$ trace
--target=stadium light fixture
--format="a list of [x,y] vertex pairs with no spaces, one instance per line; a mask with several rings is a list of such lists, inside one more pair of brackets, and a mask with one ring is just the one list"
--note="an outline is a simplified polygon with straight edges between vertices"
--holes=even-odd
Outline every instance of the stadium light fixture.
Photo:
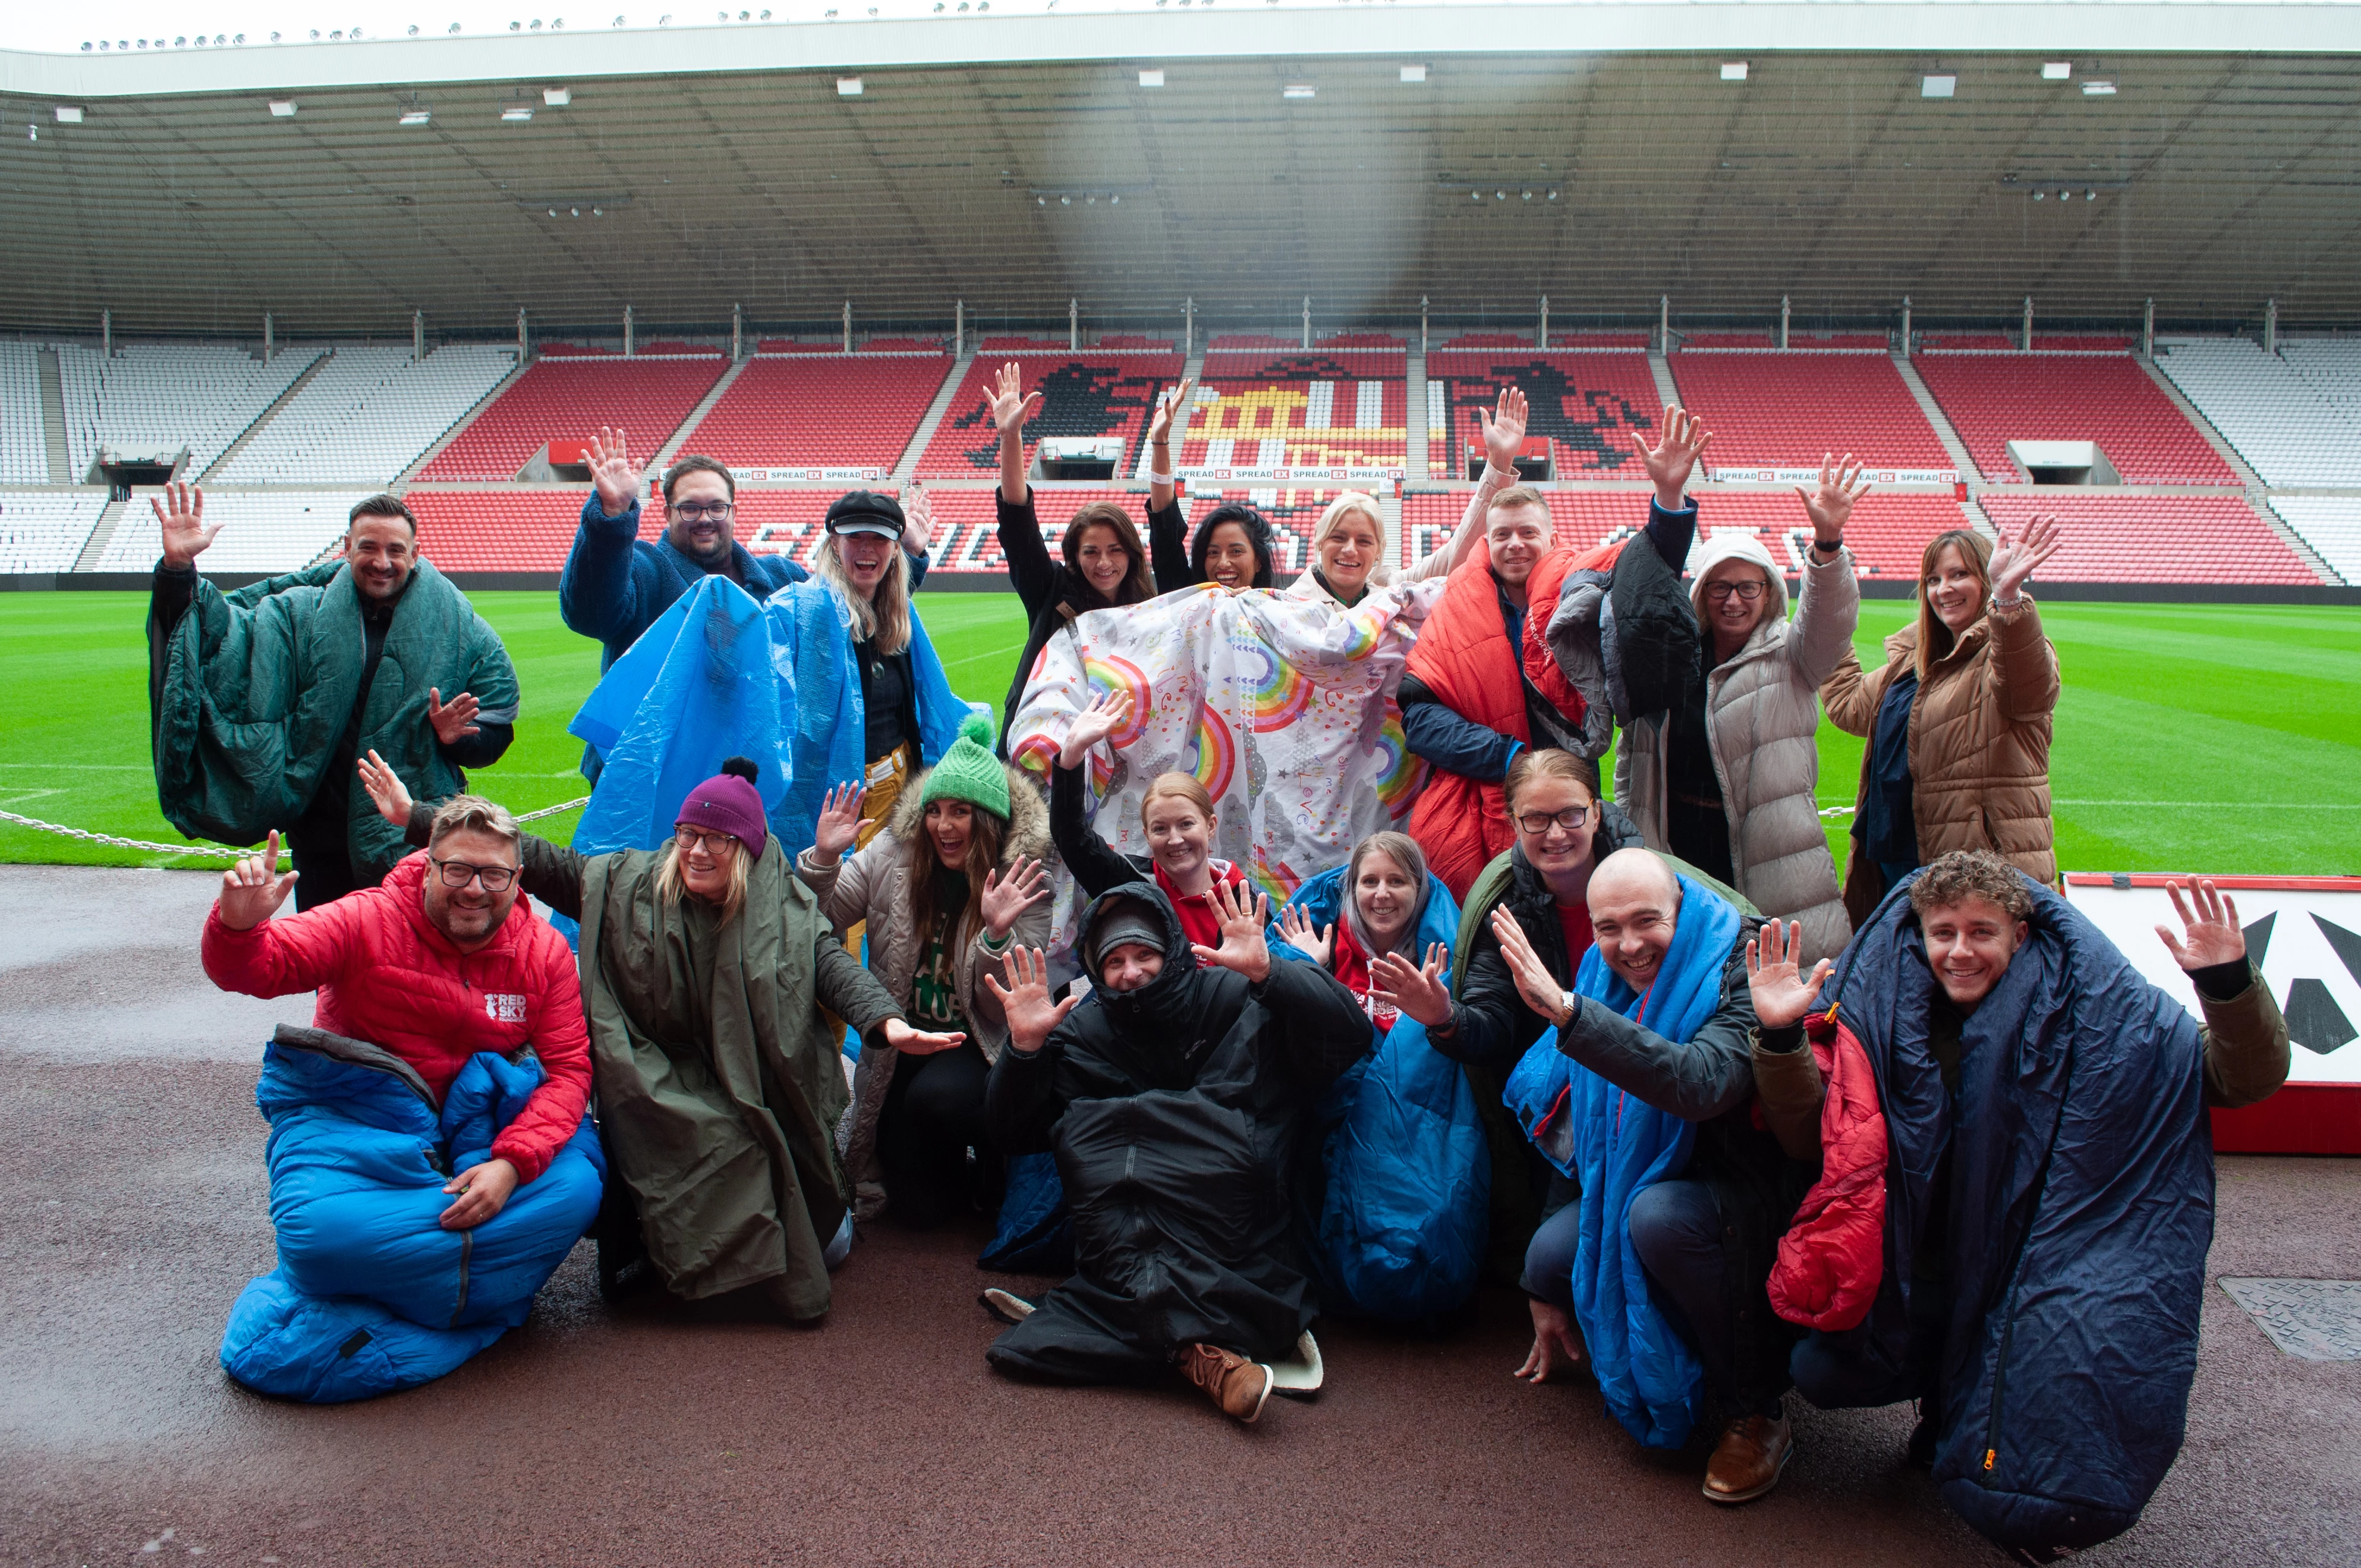
[[2045,81],[2064,81],[2071,79],[2072,68],[2070,61],[2050,61],[2044,63],[2041,69],[2041,79]]
[[1400,69],[1400,82],[1406,84],[1424,83],[1427,79],[1427,67],[1422,63],[1412,65],[1402,65]]
[[293,117],[297,112],[297,105],[292,100],[270,100],[269,104],[269,113],[272,117],[288,118]]
[[2116,94],[2116,84],[2111,80],[2092,80],[2083,82],[2081,88],[2083,94],[2087,96],[2109,96]]
[[54,123],[64,125],[78,125],[84,122],[84,107],[74,105],[58,105],[53,108]]
[[1310,100],[1316,97],[1316,86],[1307,83],[1290,83],[1282,87],[1282,98],[1286,100]]
[[547,106],[563,107],[570,104],[570,88],[563,87],[549,87],[543,90],[542,95],[544,104]]
[[420,126],[431,124],[432,116],[431,109],[423,105],[412,105],[402,108],[398,116],[398,125],[404,126]]
[[1955,96],[1958,78],[1956,74],[1926,74],[1922,79],[1922,98],[1932,99],[1949,99]]
[[1743,82],[1749,79],[1749,61],[1740,60],[1721,62],[1719,69],[1720,80],[1724,82]]
[[837,78],[836,90],[839,97],[859,97],[863,95],[864,86],[862,79],[857,76]]
[[1143,69],[1138,71],[1137,76],[1138,85],[1143,88],[1163,88],[1166,84],[1166,72],[1160,69]]
[[518,124],[529,122],[533,116],[533,106],[529,103],[510,103],[501,107],[500,117],[502,123]]

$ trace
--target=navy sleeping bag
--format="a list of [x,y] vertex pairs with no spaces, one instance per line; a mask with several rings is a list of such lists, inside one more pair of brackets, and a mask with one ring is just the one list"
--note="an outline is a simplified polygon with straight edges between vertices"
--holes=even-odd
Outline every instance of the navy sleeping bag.
[[[1827,995],[1872,1062],[1890,1136],[1883,1278],[1869,1317],[1854,1330],[1810,1334],[1793,1356],[1797,1387],[1821,1407],[1883,1404],[1927,1394],[1930,1369],[1940,1381],[1934,1476],[1946,1501],[1977,1530],[2004,1546],[2087,1548],[2130,1529],[2179,1453],[2194,1369],[2215,1186],[2199,1028],[2187,1010],[2147,981],[2098,928],[2057,893],[2026,880],[2035,898],[2027,938],[1961,1031],[1958,1095],[1947,1094],[1927,1039],[1934,980],[1903,883],[1856,936]],[[1938,1164],[1949,1154],[1948,1238],[1931,1279],[1919,1277]]]
[[259,1392],[318,1403],[357,1399],[414,1386],[447,1374],[525,1320],[533,1297],[597,1214],[606,1169],[602,1148],[588,1115],[539,1178],[519,1185],[499,1214],[469,1231],[442,1230],[437,1218],[455,1199],[441,1190],[452,1174],[488,1158],[492,1141],[544,1080],[538,1060],[478,1053],[453,1081],[439,1111],[417,1071],[383,1047],[316,1030],[282,1025],[267,1049],[256,1100],[271,1128],[267,1151],[280,1266],[245,1288],[232,1309],[220,1354],[225,1373]]

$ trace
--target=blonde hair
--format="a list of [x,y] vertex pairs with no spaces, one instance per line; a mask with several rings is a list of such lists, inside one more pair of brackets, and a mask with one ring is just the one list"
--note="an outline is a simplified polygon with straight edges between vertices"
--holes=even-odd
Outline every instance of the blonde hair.
[[1561,778],[1580,784],[1594,805],[1600,795],[1598,764],[1558,748],[1527,748],[1520,751],[1509,769],[1503,784],[1507,814],[1513,818],[1517,798],[1528,784],[1541,778]]
[[1545,496],[1534,486],[1521,483],[1502,488],[1492,497],[1487,507],[1487,520],[1492,512],[1521,507],[1537,508],[1546,515],[1550,510]]
[[1391,582],[1391,571],[1385,560],[1386,526],[1378,500],[1368,493],[1348,490],[1341,493],[1326,506],[1312,530],[1309,548],[1311,565],[1317,565],[1321,544],[1340,527],[1345,518],[1356,512],[1367,516],[1378,538],[1378,559],[1367,576],[1368,585],[1380,587]]
[[519,848],[521,830],[511,814],[503,806],[482,796],[470,794],[456,796],[437,809],[432,820],[429,842],[430,850],[449,835],[457,832],[479,832],[499,839],[514,849]]
[[877,652],[886,655],[900,654],[911,642],[911,596],[907,554],[897,541],[892,542],[888,566],[873,595],[860,594],[849,577],[839,552],[839,535],[831,532],[825,535],[814,555],[815,574],[832,589],[850,616],[856,641],[872,641]]
[[1932,662],[1949,656],[1957,641],[1948,625],[1933,611],[1927,589],[1940,554],[1946,548],[1958,545],[1962,562],[1980,585],[1981,601],[1989,601],[1992,590],[1989,572],[1990,543],[1971,530],[1949,530],[1929,541],[1923,554],[1916,593],[1917,598],[1916,668],[1922,682]]
[[1187,799],[1210,823],[1215,817],[1213,799],[1202,782],[1191,773],[1175,771],[1161,773],[1153,780],[1142,797],[1139,809],[1143,829],[1146,826],[1148,807],[1157,799],[1169,796]]
[[[747,901],[752,857],[742,843],[730,836],[730,884],[719,903],[719,923],[726,926],[742,911]],[[668,905],[678,904],[688,892],[679,863],[677,841],[667,842],[661,852],[655,885],[660,901]]]

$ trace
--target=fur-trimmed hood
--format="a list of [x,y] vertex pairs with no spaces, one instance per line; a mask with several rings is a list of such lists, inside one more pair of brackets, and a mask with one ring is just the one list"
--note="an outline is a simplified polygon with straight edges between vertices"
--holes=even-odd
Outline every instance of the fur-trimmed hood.
[[[1047,861],[1052,853],[1048,807],[1038,783],[1013,764],[1003,763],[1012,806],[998,862],[1004,870],[1022,859]],[[898,841],[906,845],[921,829],[925,784],[933,771],[930,767],[909,775],[888,817],[885,829]]]

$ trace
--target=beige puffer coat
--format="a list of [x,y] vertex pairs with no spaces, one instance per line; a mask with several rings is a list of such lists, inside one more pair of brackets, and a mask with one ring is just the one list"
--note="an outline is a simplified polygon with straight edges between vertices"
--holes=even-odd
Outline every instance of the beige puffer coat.
[[[1707,675],[1706,726],[1729,824],[1735,886],[1764,915],[1802,924],[1805,965],[1839,954],[1851,935],[1817,802],[1818,686],[1850,652],[1861,603],[1849,551],[1826,565],[1806,564],[1796,617],[1791,625],[1784,575],[1752,534],[1730,531],[1713,536],[1695,561],[1691,595],[1701,628],[1708,624],[1702,596],[1707,575],[1723,561],[1741,558],[1760,566],[1772,586],[1771,600],[1745,646]],[[1618,749],[1616,797],[1653,850],[1667,853],[1666,716],[1659,715],[1622,730]]]
[[[2048,763],[2060,680],[2055,650],[2043,634],[2037,606],[2022,594],[2015,606],[1993,609],[1956,639],[1952,652],[1931,665],[1916,692],[1907,729],[1915,831],[1921,865],[1954,850],[1993,850],[2045,885],[2058,882]],[[1865,673],[1850,648],[1820,692],[1830,720],[1850,734],[1870,737],[1890,681],[1916,661],[1916,621],[1885,640],[1886,664],[1875,674]],[[1855,838],[1845,878],[1844,903],[1856,925],[1865,919],[1887,890],[1883,873]],[[1868,789],[1873,755],[1865,748],[1860,790]]]
[[[884,829],[859,851],[823,869],[807,848],[798,858],[796,868],[840,933],[866,921],[870,969],[900,1007],[911,1008],[913,981],[924,938],[913,921],[908,845],[920,831],[926,772],[908,778]],[[971,1033],[989,1061],[997,1059],[1009,1036],[1005,1019],[983,977],[1000,974],[1002,959],[1015,944],[1044,948],[1049,939],[1051,903],[1046,898],[1024,911],[1005,944],[989,945],[982,923],[963,924],[956,935],[963,955],[954,976],[957,999]],[[878,1125],[899,1052],[873,1044],[862,1050],[855,1072],[852,1102],[838,1137],[846,1169],[855,1183],[854,1217],[864,1223],[882,1212],[886,1198],[875,1148]],[[998,861],[1003,874],[1020,859],[1042,861],[1055,868],[1047,806],[1036,784],[1013,767],[1006,768],[1012,810]]]

